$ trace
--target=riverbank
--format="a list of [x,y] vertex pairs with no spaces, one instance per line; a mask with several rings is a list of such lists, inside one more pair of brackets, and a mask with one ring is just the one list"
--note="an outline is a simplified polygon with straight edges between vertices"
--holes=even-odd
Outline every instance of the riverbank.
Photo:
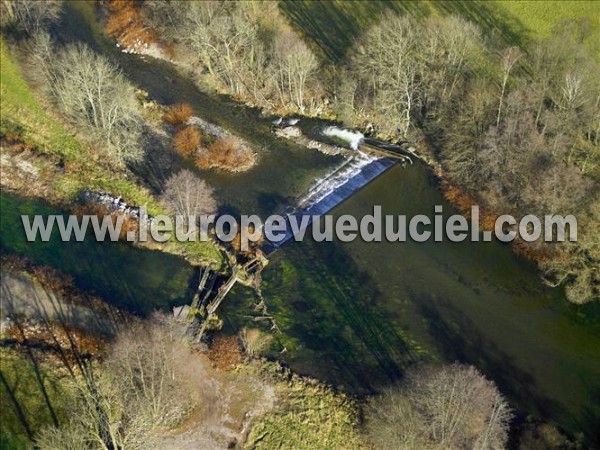
[[[277,253],[265,274],[264,292],[271,311],[285,336],[283,352],[272,356],[292,363],[294,370],[365,392],[380,389],[397,381],[407,366],[426,357],[465,361],[475,364],[502,387],[521,408],[551,419],[575,432],[592,429],[598,418],[597,406],[588,399],[597,386],[598,338],[594,306],[576,309],[564,304],[559,291],[550,291],[540,286],[530,265],[511,254],[505,246],[486,244],[385,245],[357,243],[350,244],[297,242]],[[165,105],[189,97],[202,116],[215,117],[215,122],[239,131],[264,151],[259,165],[238,175],[197,171],[217,188],[227,208],[237,211],[272,212],[285,207],[339,160],[272,137],[270,119],[260,119],[260,112],[237,105],[231,99],[200,92],[189,80],[166,63],[129,54],[117,56],[128,76],[142,81],[150,96],[162,99]],[[102,289],[122,303],[144,311],[189,302],[190,294],[181,295],[197,279],[179,258],[170,259],[116,244],[108,256],[88,247],[86,253],[75,247],[29,246],[21,242],[14,229],[3,222],[3,240],[16,252],[29,252],[53,264],[78,274],[87,288]],[[373,204],[384,204],[388,214],[431,214],[434,205],[444,203],[429,171],[417,165],[406,169],[396,168],[385,174],[338,207],[334,214],[347,212],[357,217],[371,213]],[[246,314],[253,294],[232,292],[223,306],[228,310],[228,321],[234,326],[255,320]],[[29,214],[37,209],[29,203],[17,208]]]
[[[439,170],[434,167],[430,167],[439,181],[439,188],[445,199],[465,217],[469,219],[471,212],[471,207],[475,206],[479,207],[479,222],[481,231],[494,231],[497,218],[507,212],[495,212],[489,209],[485,203],[478,199],[471,193],[462,189],[453,183]],[[515,254],[522,256],[536,263],[540,272],[540,278],[543,279],[541,273],[540,265],[548,262],[549,259],[556,258],[556,249],[542,244],[528,243],[520,239],[517,239],[510,243],[510,247]],[[555,285],[555,288],[560,289],[561,288]]]
[[[147,187],[126,167],[108,164],[94,148],[82,142],[81,138],[50,113],[48,106],[38,100],[37,95],[24,78],[15,51],[11,52],[6,40],[2,37],[1,50],[1,62],[2,117],[0,132],[2,187],[26,196],[41,198],[64,210],[73,210],[81,193],[87,190],[111,192],[135,205],[144,206],[151,215],[166,213],[165,209]],[[185,257],[193,264],[220,266],[223,262],[221,253],[213,242],[180,243],[173,240],[165,244],[152,246],[159,250]]]
[[[423,147],[428,145],[420,129],[416,134],[419,139],[420,156],[440,178],[440,187],[452,204],[464,214],[470,209],[470,205],[476,203],[474,196],[466,191],[461,191],[457,184],[451,186],[449,177],[442,173],[441,161],[434,156],[434,152]],[[343,150],[311,139],[303,135],[301,130],[296,127],[281,127],[276,130],[277,135],[308,148],[315,148],[328,154],[344,154]],[[187,47],[179,42],[179,54],[168,52],[158,56],[176,66],[179,71],[188,71],[197,83],[201,84],[198,70],[193,71],[186,54],[182,50]],[[538,263],[548,258],[549,253],[547,249],[525,245],[521,242],[513,245],[516,251],[533,259]],[[149,38],[148,45],[141,45],[136,41],[137,50],[126,50],[151,57],[156,55],[155,46],[160,44],[161,37],[153,30],[150,34],[142,33]],[[486,208],[482,211],[483,229],[490,229],[494,222],[494,214]],[[131,34],[111,33],[121,45],[130,45],[126,41],[131,38]],[[507,41],[516,42],[518,30],[508,30],[504,37]],[[288,19],[293,23],[299,18],[290,14],[290,10],[287,6],[281,8],[284,13],[289,15]],[[493,26],[498,26],[505,18],[502,14],[494,15],[495,22]],[[135,12],[139,22],[143,21],[143,8],[141,5]],[[398,137],[388,134],[380,136],[384,139],[394,140]],[[322,116],[332,118],[332,110],[328,109]],[[302,24],[297,31],[306,32],[307,24]],[[230,98],[233,102],[240,101],[238,97],[231,93]],[[331,9],[340,8],[340,13],[349,14],[343,7],[339,6]],[[379,7],[374,7],[371,13],[380,14]],[[484,14],[485,8],[477,6],[478,13]],[[263,106],[262,115],[272,112]],[[297,117],[303,120],[311,116],[300,115]],[[311,34],[307,33],[307,39],[316,39]],[[215,89],[214,83],[210,86],[204,86],[204,88]],[[110,29],[110,17],[106,25]],[[280,119],[272,123],[282,123]],[[141,27],[135,28],[141,33]],[[331,59],[331,55],[327,55],[326,59]],[[251,106],[256,107],[260,103],[256,103]],[[307,6],[299,6],[300,10]],[[328,10],[322,14],[330,14]],[[364,8],[366,13],[369,8]],[[226,92],[221,89],[221,93]],[[292,111],[283,111],[287,113]],[[105,23],[101,20],[101,24]],[[372,124],[368,125],[372,128]]]
[[1,283],[3,290],[10,291],[13,302],[9,296],[2,295],[2,314],[3,328],[10,327],[11,316],[25,316],[29,320],[59,323],[63,321],[71,327],[97,338],[98,345],[113,336],[119,325],[133,319],[130,315],[110,305],[98,297],[80,290],[75,285],[72,277],[50,266],[39,265],[26,258],[10,254],[0,253],[0,263],[3,275]]
[[[0,441],[14,449],[31,448],[31,441],[46,427],[60,424],[65,427],[74,420],[69,414],[84,387],[85,371],[82,366],[93,369],[96,377],[104,377],[103,361],[112,358],[112,347],[126,329],[137,325],[140,320],[109,305],[99,298],[78,290],[64,273],[17,257],[2,255],[2,326],[0,332],[0,356],[2,360],[2,403],[11,406],[3,409],[0,415],[3,423]],[[210,402],[210,407],[203,403],[197,404],[180,424],[159,437],[163,446],[182,448],[227,448],[231,445],[270,450],[276,442],[305,443],[306,448],[352,449],[365,448],[357,431],[359,411],[357,399],[334,391],[331,387],[316,380],[299,376],[277,363],[267,362],[258,353],[248,354],[243,350],[238,336],[217,334],[209,340],[208,346],[190,343],[191,351],[185,360],[176,360],[195,381],[188,386],[187,395],[195,401],[202,399]],[[145,320],[145,327],[166,326],[170,333],[182,333],[187,325],[187,321],[173,322],[167,316]]]

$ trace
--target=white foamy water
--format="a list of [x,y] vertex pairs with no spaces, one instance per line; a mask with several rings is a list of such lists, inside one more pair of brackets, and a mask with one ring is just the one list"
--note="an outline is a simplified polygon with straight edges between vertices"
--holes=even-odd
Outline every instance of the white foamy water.
[[[301,229],[306,229],[315,217],[327,213],[396,163],[396,160],[374,157],[359,151],[356,156],[350,157],[334,170],[324,177],[316,181],[313,185],[291,210],[285,213],[287,225],[285,237],[277,242],[270,242],[264,247],[267,254],[275,250],[294,238],[293,228],[290,224],[294,219],[297,230],[298,224],[303,223]],[[303,216],[309,216],[309,222],[302,221]]]
[[357,156],[354,156],[347,159],[339,166],[324,177],[317,180],[314,184],[300,200],[297,205],[297,209],[305,209],[317,203],[325,197],[351,180],[355,175],[359,174],[364,167],[378,158],[359,152]]
[[331,137],[336,137],[343,140],[347,142],[352,149],[358,150],[360,144],[365,136],[361,132],[344,129],[334,126],[330,126],[323,129],[322,132],[325,135]]

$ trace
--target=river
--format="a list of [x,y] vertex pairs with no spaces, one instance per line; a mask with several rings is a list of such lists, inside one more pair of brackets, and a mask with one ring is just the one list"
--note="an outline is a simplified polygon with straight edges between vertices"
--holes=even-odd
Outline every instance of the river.
[[[558,424],[573,433],[584,432],[590,442],[600,442],[600,305],[569,306],[561,290],[544,287],[533,264],[515,255],[508,246],[497,243],[445,242],[367,243],[362,241],[321,243],[292,241],[273,254],[263,274],[263,294],[283,334],[279,341],[286,350],[279,357],[301,373],[314,375],[352,392],[365,393],[395,382],[406,366],[416,361],[462,361],[474,364],[497,383],[521,412],[531,413]],[[269,119],[261,119],[257,110],[238,105],[225,98],[203,92],[168,63],[114,52],[95,39],[96,48],[118,59],[128,77],[157,100],[169,103],[180,101],[191,103],[200,115],[232,130],[262,149],[257,167],[239,175],[200,173],[218,192],[220,203],[237,212],[268,214],[279,211],[303,193],[311,184],[340,163],[340,158],[327,156],[274,138],[269,129]],[[174,304],[188,298],[194,272],[182,259],[120,244],[59,244],[56,239],[49,244],[29,245],[19,238],[17,215],[23,211],[49,213],[48,206],[2,195],[2,246],[5,251],[21,254],[72,273],[79,284],[133,310],[144,311],[156,306]],[[433,214],[434,205],[443,205],[446,214],[453,213],[426,167],[419,164],[409,167],[395,166],[332,210],[334,215],[351,214],[359,217],[372,212],[373,205],[382,205],[383,214]],[[72,6],[74,15],[62,24],[66,37],[92,39],[98,33],[86,7]],[[222,308],[230,327],[241,325],[251,298],[249,290],[237,287]]]
[[[509,246],[495,242],[439,242],[373,243],[358,239],[350,243],[293,242],[272,255],[264,276],[263,293],[284,335],[287,350],[282,357],[296,370],[318,376],[355,392],[379,388],[393,382],[405,365],[417,359],[452,362],[457,360],[474,364],[498,384],[501,390],[521,409],[560,424],[572,432],[581,431],[596,440],[600,422],[600,305],[574,306],[567,303],[562,290],[548,288],[542,284],[532,263],[514,255]],[[382,205],[382,214],[433,215],[434,205],[443,205],[445,215],[455,213],[436,188],[435,181],[424,166],[405,167],[395,166],[332,211],[335,217],[347,214],[359,217],[372,213],[373,205]]]

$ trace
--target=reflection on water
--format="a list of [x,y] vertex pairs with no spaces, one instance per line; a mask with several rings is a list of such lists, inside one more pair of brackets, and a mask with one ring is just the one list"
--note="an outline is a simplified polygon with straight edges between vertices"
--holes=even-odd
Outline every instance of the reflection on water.
[[[379,388],[399,375],[403,366],[416,358],[466,361],[478,365],[523,410],[557,422],[573,432],[584,431],[590,438],[600,425],[600,309],[597,304],[579,308],[567,304],[561,290],[543,287],[532,264],[515,256],[508,246],[497,243],[444,242],[367,243],[358,239],[350,243],[292,242],[274,254],[264,274],[264,295],[284,334],[287,351],[283,356],[297,371],[321,376],[333,383],[359,391]],[[432,184],[427,172],[421,165],[409,168],[394,167],[333,211],[334,215],[351,214],[357,217],[372,213],[373,204],[381,205],[383,214],[426,214],[433,217],[434,205],[442,204],[447,215],[454,213]]]
[[145,314],[156,308],[189,302],[193,294],[193,278],[196,271],[180,258],[156,251],[138,249],[124,243],[110,242],[97,243],[92,239],[87,239],[81,242],[62,242],[56,228],[49,242],[27,242],[20,217],[21,214],[54,214],[58,212],[41,202],[27,201],[0,190],[2,211],[0,222],[0,246],[2,251],[19,254],[30,259],[35,263],[52,266],[72,275],[78,288],[95,292],[105,299],[118,306],[134,312]]
[[[417,359],[463,360],[478,365],[522,409],[559,423],[572,432],[584,431],[590,439],[600,442],[600,351],[600,306],[569,307],[560,291],[543,288],[532,265],[516,257],[508,247],[493,243],[364,243],[307,243],[292,242],[274,254],[264,276],[264,296],[283,333],[286,352],[281,355],[298,371],[318,375],[333,383],[359,392],[380,387],[400,377],[403,368]],[[240,135],[260,150],[259,165],[244,174],[201,173],[215,189],[226,208],[240,213],[279,214],[315,181],[339,165],[341,161],[272,137],[269,119],[260,119],[258,111],[200,91],[189,77],[183,76],[169,63],[118,53],[100,34],[89,2],[69,2],[58,34],[66,40],[82,39],[118,60],[127,75],[156,100],[166,104],[182,101],[191,103],[198,114]],[[116,303],[141,311],[187,299],[192,269],[181,259],[117,244],[26,244],[19,228],[18,214],[44,208],[2,195],[2,247],[73,273],[82,287],[94,289]],[[434,204],[444,204],[446,212],[452,211],[432,185],[423,166],[393,168],[334,210],[336,215],[351,214],[359,217],[371,213],[374,204],[382,205],[382,214],[433,214]],[[230,322],[241,322],[243,314],[236,307],[248,307],[248,292],[240,288],[222,307]]]

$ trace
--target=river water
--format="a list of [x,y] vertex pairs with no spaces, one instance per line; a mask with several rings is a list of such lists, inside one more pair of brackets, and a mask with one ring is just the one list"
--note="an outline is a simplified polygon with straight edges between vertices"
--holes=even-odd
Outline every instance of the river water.
[[[515,255],[508,246],[495,242],[373,243],[358,239],[350,243],[292,242],[271,256],[271,261],[265,272],[263,293],[286,338],[282,341],[288,350],[281,356],[298,371],[313,374],[358,393],[392,384],[405,366],[416,360],[461,361],[476,365],[488,376],[522,409],[561,424],[571,431],[582,431],[590,437],[600,428],[600,305],[578,307],[567,304],[562,291],[544,287],[533,264]],[[435,181],[423,166],[406,167],[396,166],[333,210],[334,217],[349,214],[360,217],[373,212],[373,205],[381,205],[383,214],[434,215],[434,205],[443,205],[445,214],[455,213],[435,187]]]
[[[349,243],[316,243],[309,240],[289,243],[271,255],[271,260],[263,275],[263,293],[280,329],[281,358],[299,372],[316,376],[355,393],[369,392],[394,382],[415,361],[465,361],[476,365],[504,391],[521,411],[536,414],[573,432],[584,432],[590,441],[600,441],[600,305],[568,306],[561,289],[547,289],[539,279],[535,267],[499,243],[444,242],[368,243],[359,240]],[[258,166],[242,175],[200,173],[218,191],[220,203],[237,212],[268,214],[281,211],[342,161],[339,157],[328,156],[275,139],[269,129],[269,120],[260,119],[258,112],[197,89],[189,79],[178,74],[169,63],[110,53],[123,65],[126,75],[157,100],[169,103],[180,101],[191,103],[200,115],[232,130],[262,149]],[[64,246],[55,239],[51,243],[32,245],[24,242],[18,214],[35,212],[50,213],[48,206],[2,194],[1,244],[4,251],[20,254],[72,273],[80,286],[94,290],[116,304],[144,313],[156,306],[176,304],[189,299],[195,273],[182,259],[121,244],[72,243]],[[394,166],[334,209],[333,215],[352,214],[358,217],[372,213],[373,205],[381,205],[383,214],[433,214],[434,205],[443,205],[446,214],[454,213],[440,194],[428,170],[420,164],[408,167]],[[236,288],[221,310],[230,324],[239,326],[252,298],[248,290]],[[78,6],[63,26],[78,30],[74,36],[90,38],[98,33],[85,29],[87,8]]]

